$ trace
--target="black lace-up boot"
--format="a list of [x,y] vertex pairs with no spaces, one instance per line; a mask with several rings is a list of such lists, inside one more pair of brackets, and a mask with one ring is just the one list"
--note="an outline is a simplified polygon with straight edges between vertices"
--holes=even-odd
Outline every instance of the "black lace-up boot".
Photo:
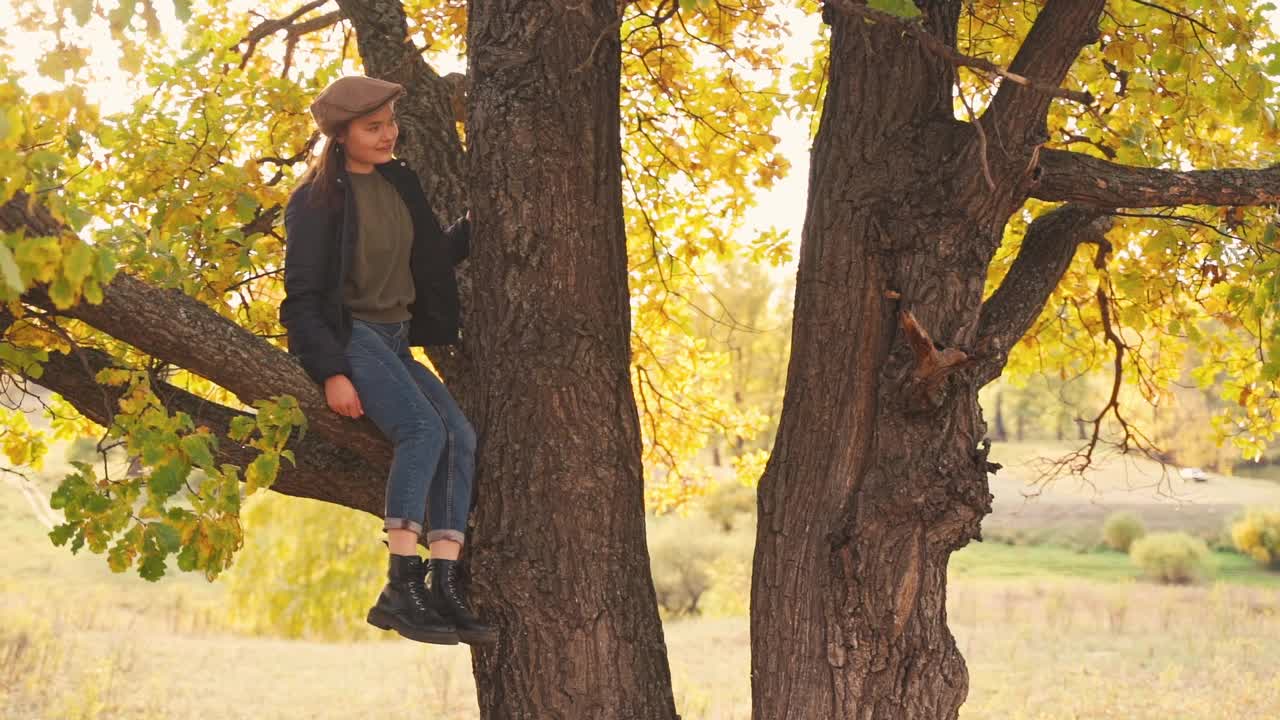
[[367,622],[383,630],[394,630],[403,637],[422,642],[438,644],[458,644],[459,637],[454,624],[444,619],[433,609],[429,595],[424,583],[426,567],[422,559],[416,555],[406,556],[391,554],[388,575],[389,581],[380,594],[375,605],[368,611]]
[[467,644],[490,643],[497,639],[496,629],[478,619],[468,606],[459,576],[458,561],[432,558],[430,562],[431,582],[430,594],[433,606],[447,621],[451,621],[456,627],[459,638]]

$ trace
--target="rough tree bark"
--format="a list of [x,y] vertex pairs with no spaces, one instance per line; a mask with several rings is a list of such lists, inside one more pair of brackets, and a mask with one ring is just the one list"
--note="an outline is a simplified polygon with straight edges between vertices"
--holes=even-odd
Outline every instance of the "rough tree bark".
[[[752,592],[752,674],[755,717],[768,720],[824,718],[931,720],[954,718],[968,691],[967,669],[946,624],[946,571],[949,554],[979,535],[980,521],[990,510],[983,423],[977,401],[982,299],[986,272],[1008,218],[1024,201],[1033,182],[1049,97],[1029,87],[1005,83],[981,120],[987,137],[1004,143],[986,154],[975,126],[955,120],[952,108],[953,65],[892,24],[867,21],[847,2],[827,2],[823,19],[832,27],[828,89],[813,151],[808,204],[800,253],[790,367],[777,440],[759,488],[759,520]],[[1055,87],[1095,27],[1102,0],[1050,0],[1010,70]],[[959,1],[920,2],[926,31],[954,48]]]
[[[849,0],[826,0],[822,19],[832,27],[828,87],[812,157],[807,213],[803,229],[786,395],[775,446],[759,486],[759,519],[752,591],[753,716],[762,720],[833,718],[955,719],[969,687],[966,667],[946,624],[946,569],[950,553],[980,536],[980,521],[990,510],[988,446],[976,392],[1002,372],[1009,350],[1033,324],[1081,244],[1096,244],[1099,268],[1110,248],[1105,239],[1114,208],[1188,204],[1253,205],[1280,199],[1280,167],[1185,172],[1126,166],[1044,147],[1048,106],[1054,96],[1088,101],[1087,93],[1058,89],[1081,48],[1096,40],[1103,0],[1050,0],[1045,3],[988,108],[969,123],[953,116],[954,63],[983,66],[955,52],[959,0],[919,0],[923,30]],[[1008,219],[1029,198],[1069,202],[1033,221],[1010,270],[995,293],[983,303],[984,280]]]
[[499,645],[472,654],[484,718],[674,718],[675,710],[645,540],[638,415],[629,381],[630,314],[621,190],[619,5],[613,0],[594,0],[576,5],[525,0],[474,0],[470,3],[468,40],[471,95],[467,106],[471,196],[480,243],[471,261],[474,279],[486,287],[472,297],[468,336],[482,395],[472,404],[483,432],[479,474],[483,487],[472,557],[483,609],[504,628]]

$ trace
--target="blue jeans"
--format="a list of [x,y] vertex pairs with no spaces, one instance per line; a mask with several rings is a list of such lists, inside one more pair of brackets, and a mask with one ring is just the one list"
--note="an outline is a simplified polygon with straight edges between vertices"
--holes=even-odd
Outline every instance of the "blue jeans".
[[441,380],[411,356],[407,340],[409,322],[377,323],[355,318],[346,354],[353,370],[352,380],[364,412],[393,444],[394,454],[386,488],[385,529],[407,529],[422,534],[424,517],[429,516],[427,542],[445,539],[463,543],[474,476],[476,439],[474,430]]

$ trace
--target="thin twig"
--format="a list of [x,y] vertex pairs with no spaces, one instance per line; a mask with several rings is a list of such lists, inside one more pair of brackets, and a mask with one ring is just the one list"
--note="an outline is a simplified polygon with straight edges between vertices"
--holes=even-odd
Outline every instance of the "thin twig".
[[976,116],[967,97],[964,92],[963,87],[957,82],[956,86],[959,97],[968,114],[971,124],[977,130],[981,166],[984,177],[990,190],[994,192],[996,188],[996,184],[993,178],[988,159],[988,144],[985,130],[980,120]]
[[1244,242],[1243,238],[1229,233],[1208,222],[1187,216],[1174,214],[1146,213],[1116,211],[1111,213],[1112,215],[1139,218],[1145,218],[1169,220],[1198,225],[1214,231],[1226,238],[1237,241]]
[[1133,0],[1137,4],[1159,10],[1187,21],[1202,28],[1211,34],[1216,34],[1215,31],[1203,23],[1185,14],[1155,3],[1147,2],[1144,0]]
[[234,43],[230,49],[234,49],[243,44],[248,44],[242,56],[240,68],[243,69],[255,50],[258,42],[280,30],[286,30],[286,37],[292,41],[304,34],[330,26],[339,21],[342,15],[340,11],[333,11],[299,23],[295,21],[301,16],[326,4],[329,0],[313,0],[282,18],[265,20],[256,26],[243,38]]

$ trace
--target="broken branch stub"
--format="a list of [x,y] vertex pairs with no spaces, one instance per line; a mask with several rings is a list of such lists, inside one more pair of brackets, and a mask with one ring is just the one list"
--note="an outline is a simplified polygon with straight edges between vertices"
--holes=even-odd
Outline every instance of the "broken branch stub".
[[915,360],[915,366],[903,390],[909,406],[921,411],[938,409],[943,400],[942,388],[947,378],[956,371],[972,364],[973,360],[961,349],[948,347],[939,348],[909,310],[899,310],[899,320]]

